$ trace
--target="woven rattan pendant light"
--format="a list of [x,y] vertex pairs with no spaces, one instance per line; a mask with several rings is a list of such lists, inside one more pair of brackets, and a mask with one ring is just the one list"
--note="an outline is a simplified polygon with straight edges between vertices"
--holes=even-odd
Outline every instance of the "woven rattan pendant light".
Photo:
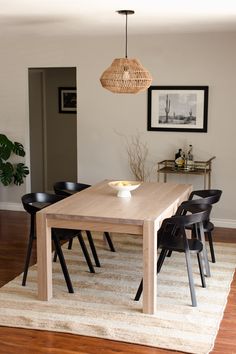
[[125,39],[125,58],[118,58],[114,59],[110,67],[105,70],[101,76],[100,81],[103,87],[108,90],[114,93],[138,93],[147,89],[151,84],[152,78],[148,70],[143,67],[138,59],[129,59],[127,56],[127,21],[128,15],[134,14],[134,10],[119,10],[118,13],[126,16]]

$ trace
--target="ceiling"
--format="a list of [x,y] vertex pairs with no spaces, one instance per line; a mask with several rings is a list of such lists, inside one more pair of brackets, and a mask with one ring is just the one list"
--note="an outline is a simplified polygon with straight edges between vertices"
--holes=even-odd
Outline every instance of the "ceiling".
[[124,16],[117,15],[116,10],[125,9],[131,9],[135,11],[135,15],[129,16],[128,22],[129,22],[128,28],[129,34],[145,34],[169,32],[193,32],[236,31],[236,0],[121,0],[0,0],[0,23],[2,35],[18,33],[21,34],[33,34],[43,36],[101,35],[100,34],[110,35],[123,32],[125,21]]

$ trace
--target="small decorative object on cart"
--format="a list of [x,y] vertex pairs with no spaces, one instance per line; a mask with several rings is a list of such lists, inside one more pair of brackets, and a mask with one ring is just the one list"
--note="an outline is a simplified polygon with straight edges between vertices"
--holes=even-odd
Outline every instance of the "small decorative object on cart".
[[189,145],[189,149],[187,154],[186,165],[186,169],[189,170],[194,170],[194,162],[193,153],[193,149],[192,145]]
[[181,157],[182,151],[181,147],[175,155],[175,165],[178,169],[178,164],[177,159]]
[[182,169],[192,171],[194,170],[194,163],[193,152],[193,148],[191,144],[190,143],[188,150],[186,154],[181,147],[175,155],[175,168],[178,169]]

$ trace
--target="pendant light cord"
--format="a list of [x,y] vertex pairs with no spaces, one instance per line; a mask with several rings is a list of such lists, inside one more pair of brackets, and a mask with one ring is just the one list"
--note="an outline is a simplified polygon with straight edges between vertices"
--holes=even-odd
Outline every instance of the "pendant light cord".
[[135,13],[134,10],[118,10],[117,12],[121,15],[125,15],[126,17],[125,34],[125,57],[127,60],[128,56],[128,15],[131,15]]

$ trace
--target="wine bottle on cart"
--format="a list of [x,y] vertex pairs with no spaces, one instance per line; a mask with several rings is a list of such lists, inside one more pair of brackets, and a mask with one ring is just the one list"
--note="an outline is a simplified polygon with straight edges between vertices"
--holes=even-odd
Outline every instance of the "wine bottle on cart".
[[175,155],[175,167],[178,168],[179,167],[178,160],[181,156],[182,154],[182,150],[181,147]]
[[190,170],[194,170],[194,162],[193,151],[193,147],[190,143],[189,148],[187,154],[187,169]]

